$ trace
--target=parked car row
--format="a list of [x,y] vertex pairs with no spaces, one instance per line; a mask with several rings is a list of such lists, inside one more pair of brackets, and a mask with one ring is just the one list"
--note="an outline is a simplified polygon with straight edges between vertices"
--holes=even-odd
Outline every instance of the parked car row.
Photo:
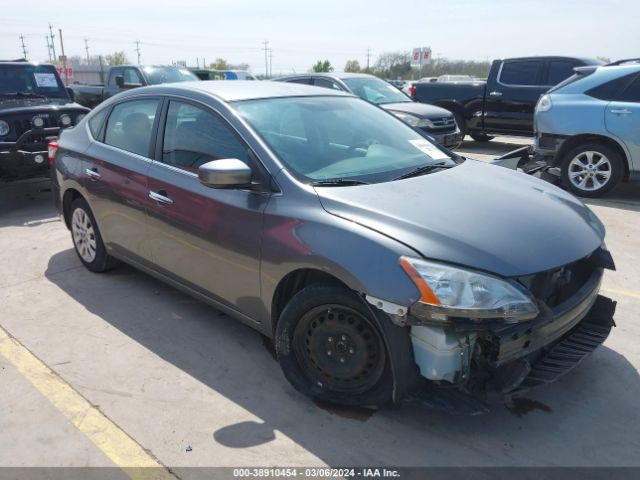
[[[212,305],[261,332],[274,343],[277,359],[285,376],[298,391],[316,399],[346,405],[376,405],[407,401],[471,412],[483,411],[488,392],[514,395],[546,384],[565,374],[605,340],[614,323],[615,302],[598,293],[604,269],[615,267],[604,242],[605,227],[583,203],[551,184],[517,172],[461,157],[437,144],[425,131],[413,128],[374,104],[339,88],[324,89],[284,81],[278,82],[183,82],[131,90],[106,100],[50,146],[55,200],[81,262],[92,272],[105,272],[122,260]],[[344,83],[357,93],[360,83],[368,78],[348,77]]]

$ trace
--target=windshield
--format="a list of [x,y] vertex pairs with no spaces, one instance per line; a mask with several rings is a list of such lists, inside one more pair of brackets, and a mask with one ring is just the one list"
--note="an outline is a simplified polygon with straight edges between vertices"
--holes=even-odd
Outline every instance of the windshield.
[[21,94],[25,96],[43,96],[53,98],[68,98],[66,91],[58,76],[54,67],[49,65],[4,65],[0,64],[0,96],[6,97]]
[[419,167],[432,164],[455,165],[449,155],[403,122],[381,109],[353,97],[316,96],[276,98],[235,102],[235,108],[295,176],[309,183],[335,179],[373,183],[390,181]]
[[199,80],[198,77],[187,69],[172,67],[145,67],[144,70],[150,84],[158,84]]
[[374,77],[356,77],[343,79],[344,82],[354,94],[372,103],[377,104],[411,102],[412,100],[392,85],[385,81]]

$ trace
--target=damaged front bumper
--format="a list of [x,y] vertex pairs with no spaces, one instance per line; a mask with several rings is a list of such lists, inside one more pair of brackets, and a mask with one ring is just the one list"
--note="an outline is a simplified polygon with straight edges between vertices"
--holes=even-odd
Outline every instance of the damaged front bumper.
[[[450,403],[448,410],[458,411],[461,400],[467,411],[472,398],[485,399],[496,394],[515,395],[551,383],[575,367],[606,339],[614,323],[615,301],[598,294],[604,268],[596,268],[582,286],[571,296],[552,308],[542,305],[541,313],[535,319],[512,324],[496,321],[475,322],[470,320],[458,319],[449,325],[428,324],[419,303],[410,308],[406,320],[411,327],[410,333],[415,361],[423,378],[429,380],[429,389],[411,392],[408,399],[432,406]],[[446,401],[441,395],[446,390]]]

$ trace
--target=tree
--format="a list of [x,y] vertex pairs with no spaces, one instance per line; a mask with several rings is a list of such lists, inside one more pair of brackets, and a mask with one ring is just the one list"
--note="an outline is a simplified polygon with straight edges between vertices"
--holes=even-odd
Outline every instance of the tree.
[[348,60],[345,65],[344,70],[346,72],[348,72],[357,73],[361,71],[361,68],[359,63],[358,60]]
[[212,62],[209,66],[210,69],[217,70],[227,70],[231,69],[230,65],[228,63],[225,59],[219,58],[217,58],[213,64]]
[[117,51],[113,53],[106,55],[105,58],[109,66],[110,65],[122,65],[130,63],[124,51]]
[[379,76],[386,78],[394,78],[408,76],[411,72],[411,56],[409,52],[387,52],[380,55],[377,60],[374,67],[374,73]]
[[323,61],[319,60],[314,66],[313,64],[312,70],[315,72],[332,72],[333,68],[328,60]]

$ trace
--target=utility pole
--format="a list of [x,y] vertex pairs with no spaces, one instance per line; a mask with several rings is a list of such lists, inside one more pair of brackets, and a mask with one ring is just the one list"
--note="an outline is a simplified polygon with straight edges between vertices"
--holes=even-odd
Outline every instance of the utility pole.
[[136,40],[136,44],[137,60],[138,65],[140,65],[140,56],[141,58],[140,51],[140,41]]
[[84,38],[85,48],[87,61],[87,65],[91,64],[90,63],[90,57],[89,52],[88,39]]
[[59,33],[61,48],[63,65],[65,77],[65,86],[68,86],[68,76],[67,63],[67,59],[64,50],[62,31],[63,30],[59,29]]
[[366,53],[367,60],[367,64],[366,71],[369,72],[370,66],[370,48],[367,48],[367,55]]
[[50,62],[52,61],[51,52],[51,47],[49,41],[49,37],[47,34],[45,37],[47,44],[47,49],[49,61]]
[[55,48],[55,41],[54,43],[55,36],[53,33],[53,28],[51,24],[49,24],[50,36],[51,42],[51,46],[53,61],[55,62],[57,59]]
[[268,59],[267,55],[268,49],[268,43],[270,43],[266,40],[263,42],[262,42],[264,45],[265,65],[265,77],[268,78],[269,78],[268,71]]
[[269,78],[271,78],[273,74],[272,67],[272,50],[270,47],[269,52]]
[[27,51],[26,46],[24,42],[24,36],[21,34],[19,38],[20,38],[22,47],[23,54],[23,58],[27,59]]

